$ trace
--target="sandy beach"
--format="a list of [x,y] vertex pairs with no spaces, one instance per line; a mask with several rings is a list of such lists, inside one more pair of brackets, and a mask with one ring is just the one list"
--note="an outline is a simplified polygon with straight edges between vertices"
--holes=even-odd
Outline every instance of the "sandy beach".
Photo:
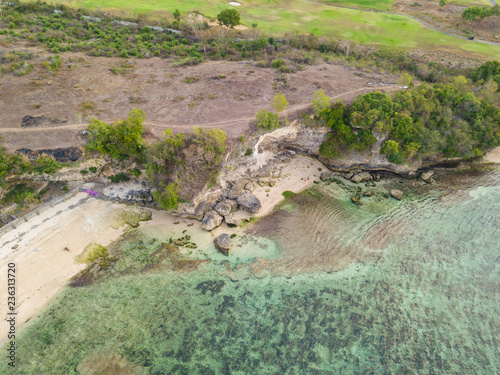
[[[78,193],[74,197],[43,212],[0,237],[0,273],[6,276],[8,264],[13,262],[16,266],[16,295],[17,329],[43,309],[45,305],[65,287],[73,276],[87,266],[74,260],[90,242],[96,242],[105,246],[120,236],[128,225],[119,221],[120,214],[127,210],[137,210],[134,207],[112,203],[96,199],[84,193]],[[288,190],[297,193],[313,185],[313,181],[318,179],[321,172],[317,169],[324,167],[317,160],[303,156],[296,156],[294,161],[280,166],[280,176],[275,179],[275,186],[258,186],[253,193],[261,200],[262,209],[253,216],[264,216],[271,212],[274,207],[284,200],[283,192]],[[201,230],[201,224],[193,220],[187,220],[173,216],[163,211],[153,211],[152,220],[140,224],[141,228],[174,228],[181,230],[189,222],[195,225],[189,229],[198,232],[197,236],[201,246],[207,247],[211,245],[213,237],[223,232],[231,233],[240,232],[242,228],[230,228],[224,224],[210,233]],[[0,314],[3,318],[0,324],[0,341],[4,341],[7,337],[9,326],[6,320],[8,310],[6,303],[0,303]],[[238,220],[252,216],[244,211],[239,211],[234,214]],[[0,294],[1,301],[7,301],[7,287],[2,287]],[[180,220],[181,226],[173,225]],[[64,247],[68,247],[70,251],[64,251]]]
[[[116,227],[118,221],[117,218],[123,210],[123,206],[95,199],[84,193],[78,193],[74,197],[47,210],[0,237],[0,274],[6,275],[8,263],[15,263],[16,287],[16,300],[17,324],[18,328],[43,308],[68,282],[72,277],[87,265],[77,263],[74,258],[83,251],[86,245],[94,241],[106,246],[123,232],[123,225],[118,229],[113,229],[112,225]],[[0,341],[5,341],[9,327],[6,321],[7,311],[7,290],[5,282],[0,292],[0,314],[3,318],[0,324]],[[64,251],[64,247],[68,247],[70,251]]]

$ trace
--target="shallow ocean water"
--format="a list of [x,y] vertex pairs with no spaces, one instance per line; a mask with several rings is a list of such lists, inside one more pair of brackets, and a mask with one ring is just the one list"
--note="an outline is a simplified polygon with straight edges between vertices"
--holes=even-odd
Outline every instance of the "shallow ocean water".
[[[295,197],[276,213],[256,224],[254,236],[265,234],[270,238],[260,239],[250,236],[243,253],[248,255],[253,249],[268,257],[249,265],[247,256],[228,264],[214,253],[207,243],[204,256],[214,260],[189,273],[166,271],[117,277],[86,287],[69,289],[36,321],[26,329],[20,343],[19,358],[25,358],[18,373],[65,374],[82,372],[82,360],[98,353],[125,358],[137,373],[164,374],[498,374],[500,367],[500,170],[494,169],[480,172],[450,172],[433,186],[392,181],[375,188],[374,196],[363,200],[365,204],[360,209],[350,203],[351,186],[323,185]],[[406,193],[402,202],[387,198],[386,192],[392,185],[401,187]]]

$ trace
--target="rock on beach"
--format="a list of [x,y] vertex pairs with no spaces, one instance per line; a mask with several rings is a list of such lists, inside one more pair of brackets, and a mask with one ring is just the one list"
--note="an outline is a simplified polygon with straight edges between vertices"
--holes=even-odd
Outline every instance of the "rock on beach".
[[231,244],[231,240],[229,235],[226,233],[222,233],[214,239],[214,244],[217,250],[218,250],[225,255],[228,255],[230,248]]

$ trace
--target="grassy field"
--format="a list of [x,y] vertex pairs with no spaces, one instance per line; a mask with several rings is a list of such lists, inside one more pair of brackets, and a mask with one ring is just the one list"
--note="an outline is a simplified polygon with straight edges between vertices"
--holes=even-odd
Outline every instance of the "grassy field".
[[[301,0],[253,0],[242,3],[238,10],[242,15],[242,23],[248,25],[256,22],[259,28],[269,32],[277,33],[296,30],[305,33],[313,33],[320,36],[333,36],[344,39],[349,39],[362,43],[372,43],[388,46],[418,48],[423,48],[453,52],[471,57],[486,59],[496,58],[500,57],[500,47],[481,44],[448,36],[429,29],[415,21],[403,16],[379,14],[346,9],[334,8]],[[221,10],[230,7],[225,1],[217,0],[143,0],[139,2],[128,0],[75,0],[72,5],[110,10],[117,9],[138,13],[172,12],[177,8],[182,13],[196,10],[209,17],[215,17]],[[368,3],[367,0],[348,0],[359,4]],[[69,3],[64,0],[55,0],[54,3]],[[386,0],[386,4],[393,0]]]

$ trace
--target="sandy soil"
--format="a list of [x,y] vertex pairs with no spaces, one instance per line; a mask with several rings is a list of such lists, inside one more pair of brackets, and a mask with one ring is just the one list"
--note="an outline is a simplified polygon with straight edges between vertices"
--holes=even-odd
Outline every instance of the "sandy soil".
[[[94,241],[106,246],[123,232],[124,227],[115,230],[110,226],[116,224],[116,215],[123,210],[122,206],[103,201],[97,200],[83,193],[78,193],[74,197],[43,212],[38,216],[21,225],[16,229],[9,231],[0,238],[0,275],[7,275],[7,264],[13,261],[16,265],[16,288],[17,320],[18,326],[28,321],[31,317],[42,309],[67,283],[70,278],[85,267],[85,264],[80,264],[75,261],[75,257],[82,252],[86,245]],[[5,319],[7,311],[7,290],[5,282],[0,290],[0,315],[3,319],[0,323],[0,342],[5,339],[9,327]],[[65,246],[69,247],[69,252],[63,250]],[[18,245],[16,249],[11,248]]]
[[497,147],[488,153],[484,156],[484,160],[488,162],[496,163],[500,164],[500,146],[498,147]]
[[[270,101],[277,91],[283,93],[289,102],[289,112],[308,107],[315,91],[322,88],[329,97],[341,97],[345,102],[367,91],[391,89],[388,84],[397,82],[397,77],[380,75],[376,73],[365,74],[350,67],[326,64],[308,66],[302,71],[285,75],[289,86],[283,87],[276,80],[282,75],[274,69],[258,67],[241,62],[213,61],[190,67],[173,67],[173,61],[158,58],[131,60],[125,74],[114,74],[110,69],[123,67],[125,59],[115,58],[92,57],[81,54],[63,54],[63,68],[51,75],[41,65],[46,56],[38,50],[34,61],[36,68],[25,76],[16,76],[10,73],[0,75],[0,105],[2,112],[0,123],[0,134],[6,147],[12,151],[23,147],[33,149],[65,147],[82,145],[84,141],[80,134],[94,115],[107,122],[126,117],[127,113],[136,107],[146,111],[146,127],[151,137],[160,137],[163,130],[170,127],[175,131],[190,131],[194,126],[219,127],[228,132],[230,138],[238,138],[249,129],[258,110],[270,108]],[[36,127],[21,127],[22,118],[27,115],[51,119]],[[20,46],[16,49],[26,50]]]

